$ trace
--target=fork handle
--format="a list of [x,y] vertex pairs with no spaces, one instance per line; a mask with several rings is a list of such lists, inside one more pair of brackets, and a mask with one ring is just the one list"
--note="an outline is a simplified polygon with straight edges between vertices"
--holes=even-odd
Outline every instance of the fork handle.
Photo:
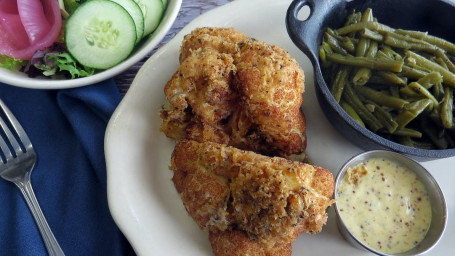
[[23,195],[28,206],[31,211],[36,223],[38,227],[48,252],[50,256],[63,256],[65,255],[53,234],[47,222],[39,205],[32,187],[30,181],[30,177],[26,177],[24,181],[18,182],[14,182],[19,188],[22,194]]

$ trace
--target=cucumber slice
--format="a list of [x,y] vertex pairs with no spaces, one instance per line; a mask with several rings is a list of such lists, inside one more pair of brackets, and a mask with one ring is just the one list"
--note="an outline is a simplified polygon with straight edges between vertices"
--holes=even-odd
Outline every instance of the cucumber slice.
[[144,32],[144,17],[141,9],[137,3],[133,0],[109,0],[115,2],[123,7],[131,16],[136,26],[136,33],[137,37],[136,42],[137,43],[142,39]]
[[161,0],[163,4],[164,8],[166,8],[168,1],[169,0]]
[[138,4],[142,11],[144,16],[144,36],[146,36],[153,32],[159,24],[161,20],[164,10],[164,6],[162,0],[134,0]]
[[65,29],[65,40],[68,51],[73,55],[73,57],[83,65],[98,69],[106,69],[116,65],[129,56],[135,46],[136,38],[136,26],[132,18],[126,10],[118,4],[110,1],[102,0],[92,0],[85,2],[79,6],[67,21]]

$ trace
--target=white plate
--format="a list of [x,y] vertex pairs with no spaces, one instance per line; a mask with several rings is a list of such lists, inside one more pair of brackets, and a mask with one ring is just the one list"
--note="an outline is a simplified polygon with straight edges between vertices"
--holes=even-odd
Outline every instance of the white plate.
[[147,56],[159,43],[165,36],[174,22],[179,12],[181,6],[182,0],[174,0],[168,1],[168,5],[164,13],[160,24],[154,32],[142,40],[141,42],[134,50],[128,58],[112,68],[98,72],[91,76],[74,79],[60,79],[32,78],[28,77],[25,73],[12,71],[4,68],[0,68],[0,82],[20,87],[35,89],[64,89],[85,86],[99,82],[115,76],[126,70]]
[[[306,80],[303,108],[307,118],[308,153],[316,164],[327,168],[336,174],[344,162],[354,155],[362,151],[340,135],[329,123],[324,116],[317,102],[313,86],[313,72],[311,64],[305,55],[295,47],[289,38],[285,26],[285,13],[291,1],[287,0],[266,1],[262,0],[238,0],[213,10],[199,17],[186,27],[172,40],[153,55],[140,70],[131,87],[110,121],[106,135],[105,147],[108,175],[108,196],[110,209],[116,222],[139,255],[212,255],[207,233],[200,230],[187,214],[171,181],[172,174],[168,168],[174,141],[167,138],[159,131],[160,123],[159,110],[165,102],[163,87],[178,67],[179,47],[184,35],[201,26],[230,26],[253,37],[282,47],[298,60],[305,72]],[[293,255],[369,255],[347,243],[338,232],[333,209],[330,208],[328,222],[321,233],[314,235],[302,234],[293,245]],[[451,184],[455,177],[455,157],[423,163],[439,183],[447,199],[449,216],[455,213],[455,187]],[[448,226],[445,234],[439,244],[427,255],[455,255],[452,239],[455,235],[455,222],[449,218]]]

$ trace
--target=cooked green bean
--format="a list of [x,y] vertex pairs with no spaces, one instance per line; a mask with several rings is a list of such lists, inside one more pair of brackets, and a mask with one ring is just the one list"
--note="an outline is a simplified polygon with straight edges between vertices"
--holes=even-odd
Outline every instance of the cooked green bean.
[[382,45],[382,50],[388,55],[389,55],[391,59],[398,60],[402,60],[403,58],[400,54],[395,51],[390,47],[386,45]]
[[383,108],[376,103],[372,101],[367,101],[367,103],[373,105],[374,109],[373,110],[373,114],[382,124],[387,130],[390,133],[394,133],[398,126],[397,122],[393,119],[392,115]]
[[388,71],[378,71],[377,74],[384,79],[387,83],[391,84],[400,85],[406,85],[407,83],[407,78],[405,77],[399,77],[396,73]]
[[[366,84],[371,76],[371,69],[363,67],[363,68],[358,69],[353,78],[353,81],[354,85],[362,85]],[[378,49],[378,43],[374,41],[371,41],[368,49],[365,55],[365,57],[369,57],[373,58],[376,56]]]
[[356,46],[354,42],[351,38],[347,37],[343,37],[341,41],[341,43],[342,47],[348,51],[349,53],[353,54],[356,50]]
[[384,126],[377,119],[365,106],[348,83],[345,87],[345,92],[343,95],[343,99],[354,108],[355,108],[357,113],[361,118],[366,125],[374,132],[376,132]]
[[406,136],[412,138],[422,138],[422,133],[414,129],[406,128],[399,128],[394,131],[393,134],[399,136]]
[[403,65],[402,70],[403,75],[409,78],[414,79],[418,79],[423,77],[428,74],[428,72],[417,68],[408,66],[409,65]]
[[403,64],[403,61],[388,60],[384,59],[379,59],[368,57],[355,57],[351,55],[343,55],[335,53],[329,54],[327,54],[327,59],[334,62],[345,65],[349,65],[353,66],[362,67],[379,70],[384,70],[396,72],[401,72]]
[[438,48],[436,46],[429,44],[425,42],[417,43],[419,42],[408,41],[404,40],[400,37],[393,33],[386,33],[386,34],[384,38],[384,43],[391,46],[396,48],[407,49],[418,51],[423,51],[432,53],[436,52]]
[[421,113],[430,105],[432,104],[431,100],[426,99],[422,99],[408,104],[405,110],[400,112],[395,118],[395,120],[398,124],[398,127],[401,128],[405,127],[408,124],[413,120]]
[[371,40],[379,41],[383,41],[384,40],[384,36],[379,33],[376,32],[370,29],[366,28],[365,28],[361,30],[360,33],[361,36],[367,38]]
[[360,22],[348,25],[341,28],[334,30],[340,35],[348,34],[348,33],[360,31],[366,28],[369,29],[384,33],[387,32],[392,32],[395,30],[383,24],[377,22],[371,21],[369,22]]
[[442,123],[445,128],[451,128],[453,124],[453,92],[452,88],[446,87],[444,93],[444,97],[441,104],[441,111],[440,111]]
[[342,66],[337,73],[332,84],[331,88],[331,92],[337,102],[340,102],[341,96],[343,92],[345,86],[348,81],[349,71],[350,73],[350,67],[346,66]]
[[455,74],[445,69],[439,65],[429,60],[418,54],[411,51],[406,51],[406,54],[407,58],[411,58],[415,60],[417,65],[439,72],[442,75],[443,79],[443,83],[449,86],[455,87]]
[[[357,45],[356,49],[355,56],[359,57],[366,56],[367,51],[369,47],[370,40],[368,38],[362,37],[361,37],[358,44]],[[373,21],[373,19],[372,12],[370,8],[367,8],[363,13],[361,18],[361,22],[366,22]]]
[[396,32],[400,34],[406,34],[416,38],[418,38],[435,45],[443,49],[452,54],[455,54],[455,44],[452,43],[445,40],[441,38],[430,35],[426,32],[407,30],[398,29]]
[[328,43],[324,42],[323,41],[319,49],[319,56],[321,60],[322,66],[325,68],[329,67],[332,63],[328,61],[326,57],[326,53],[331,53],[333,52]]
[[417,82],[412,82],[407,85],[407,86],[414,90],[420,94],[431,100],[433,104],[430,109],[431,111],[432,107],[436,107],[438,106],[438,102],[437,100],[427,89]]
[[353,107],[344,101],[341,101],[340,104],[345,111],[350,116],[358,123],[363,127],[365,127],[365,125],[361,118],[360,117],[357,113],[353,108]]
[[443,78],[439,72],[431,72],[426,75],[425,76],[418,79],[417,82],[418,83],[427,89],[431,88],[433,85],[437,84],[442,83],[443,79]]
[[455,86],[455,44],[431,35],[426,32],[398,29],[393,28],[378,22],[370,8],[362,12],[351,12],[343,27],[336,29],[327,29],[319,49],[320,61],[324,71],[324,77],[329,83],[332,94],[342,107],[355,121],[386,138],[409,146],[429,149],[455,147],[455,122],[453,104],[453,93]]
[[433,94],[438,101],[441,101],[444,95],[444,85],[443,87],[442,83],[436,83],[432,88]]
[[344,55],[347,55],[348,53],[340,44],[340,42],[334,37],[328,33],[325,33],[324,37],[325,41],[330,47],[333,51],[334,52]]
[[409,102],[405,100],[388,95],[379,91],[377,91],[368,87],[362,86],[357,86],[355,87],[354,87],[356,92],[357,92],[366,98],[382,106],[385,106],[390,107],[396,109],[401,109],[407,104],[409,104]]
[[436,51],[435,55],[443,60],[447,68],[453,73],[455,73],[455,65],[442,50],[437,50],[439,51]]
[[433,58],[433,61],[445,69],[448,70],[448,67],[442,58]]

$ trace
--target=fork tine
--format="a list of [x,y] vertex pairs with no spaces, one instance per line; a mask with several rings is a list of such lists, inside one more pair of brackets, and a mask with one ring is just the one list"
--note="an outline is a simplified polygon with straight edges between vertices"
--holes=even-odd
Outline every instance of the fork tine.
[[[13,159],[13,156],[4,139],[0,136],[0,149],[3,153],[6,159],[6,162],[11,161],[9,160]],[[3,122],[4,123],[2,119],[1,122]]]
[[[27,135],[18,121],[12,113],[1,99],[0,100],[0,106],[3,110],[7,118],[17,133],[20,139],[26,148],[28,149],[29,145],[31,146],[31,143]],[[13,135],[11,131],[2,118],[0,118],[0,125],[3,129],[6,135],[17,155],[23,152],[22,151],[22,150],[14,135]]]

